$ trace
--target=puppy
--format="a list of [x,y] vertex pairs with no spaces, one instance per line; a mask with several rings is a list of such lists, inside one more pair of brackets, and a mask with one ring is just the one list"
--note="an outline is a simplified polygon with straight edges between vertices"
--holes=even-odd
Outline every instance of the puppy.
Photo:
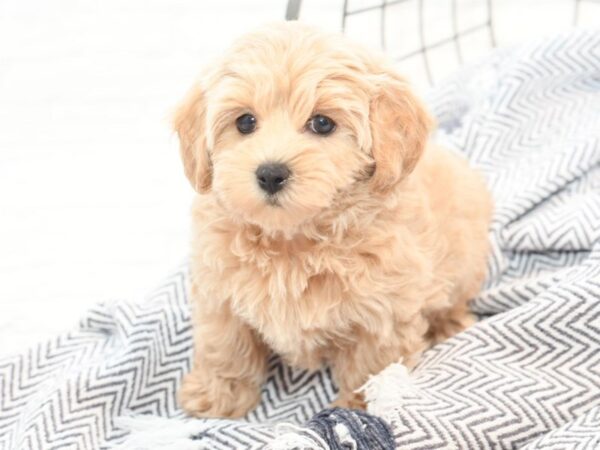
[[428,142],[432,121],[406,82],[383,59],[337,35],[329,35],[298,23],[275,24],[240,38],[216,65],[208,69],[177,111],[174,124],[187,177],[198,194],[193,205],[193,241],[191,255],[191,292],[195,353],[192,371],[184,379],[178,398],[184,410],[195,416],[243,416],[258,403],[270,351],[278,352],[290,365],[311,369],[329,363],[339,390],[337,406],[363,408],[363,398],[355,392],[368,378],[398,359],[413,367],[423,349],[464,329],[473,321],[466,304],[479,290],[485,275],[491,200],[483,181],[462,159]]

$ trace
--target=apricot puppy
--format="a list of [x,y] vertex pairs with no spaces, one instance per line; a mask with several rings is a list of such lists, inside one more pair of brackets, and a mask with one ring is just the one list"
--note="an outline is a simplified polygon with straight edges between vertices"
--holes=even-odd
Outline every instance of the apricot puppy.
[[296,22],[270,26],[242,37],[218,63],[208,69],[178,110],[175,120],[185,172],[197,194],[193,207],[193,241],[191,255],[191,289],[195,352],[193,369],[184,379],[178,400],[186,412],[198,416],[242,416],[257,404],[270,351],[279,352],[289,364],[310,369],[329,363],[340,391],[337,406],[364,407],[356,390],[372,375],[401,358],[412,366],[426,347],[466,328],[472,321],[466,302],[478,293],[485,275],[491,200],[483,181],[461,158],[436,147],[427,140],[432,121],[408,85],[383,59],[337,35],[326,34]]

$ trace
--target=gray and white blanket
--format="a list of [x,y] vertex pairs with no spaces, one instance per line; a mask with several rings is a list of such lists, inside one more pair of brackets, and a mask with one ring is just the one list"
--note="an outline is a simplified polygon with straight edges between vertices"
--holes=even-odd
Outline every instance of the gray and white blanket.
[[[472,306],[481,319],[475,326],[427,352],[410,378],[395,366],[371,380],[369,394],[372,401],[369,410],[389,423],[397,447],[404,449],[489,449],[504,448],[543,449],[600,449],[600,32],[578,31],[495,55],[480,65],[465,70],[435,90],[429,100],[440,126],[439,140],[464,154],[485,174],[495,198],[496,210],[491,233],[493,249],[487,286]],[[85,316],[77,330],[0,361],[0,449],[80,449],[111,448],[127,439],[130,428],[139,431],[123,448],[164,448],[197,449],[287,448],[285,442],[313,442],[304,448],[337,448],[330,435],[299,426],[332,401],[336,393],[327,370],[311,373],[290,369],[273,356],[261,405],[244,420],[185,420],[174,399],[181,375],[189,369],[191,356],[191,330],[185,289],[186,271],[184,266],[143,302],[122,301],[99,305]],[[359,439],[346,436],[348,448],[364,448]]]

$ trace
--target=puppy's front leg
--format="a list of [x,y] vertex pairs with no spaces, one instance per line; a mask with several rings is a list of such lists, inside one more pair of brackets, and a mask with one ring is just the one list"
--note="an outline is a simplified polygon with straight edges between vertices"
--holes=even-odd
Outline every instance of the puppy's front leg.
[[338,350],[332,361],[332,368],[334,377],[339,389],[338,397],[332,406],[357,409],[365,409],[366,405],[362,393],[355,392],[367,382],[370,375],[375,375],[391,364],[397,362],[402,358],[403,364],[411,368],[417,363],[420,356],[427,346],[424,336],[427,330],[427,321],[419,314],[409,322],[397,324],[393,336],[380,336],[364,332],[357,332],[354,345]]
[[197,306],[194,316],[194,361],[192,371],[184,377],[179,394],[179,402],[182,408],[191,415],[202,417],[240,417],[256,406],[260,398],[260,387],[265,378],[268,349],[255,332],[233,314],[227,304],[222,304],[216,307],[202,304]]

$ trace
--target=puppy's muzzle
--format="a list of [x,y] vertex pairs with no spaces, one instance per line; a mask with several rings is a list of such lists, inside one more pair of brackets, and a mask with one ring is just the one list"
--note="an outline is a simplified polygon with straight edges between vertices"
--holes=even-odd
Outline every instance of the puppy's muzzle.
[[273,195],[282,189],[285,185],[290,175],[290,170],[285,164],[279,163],[264,163],[258,167],[255,173],[259,187],[269,195]]

